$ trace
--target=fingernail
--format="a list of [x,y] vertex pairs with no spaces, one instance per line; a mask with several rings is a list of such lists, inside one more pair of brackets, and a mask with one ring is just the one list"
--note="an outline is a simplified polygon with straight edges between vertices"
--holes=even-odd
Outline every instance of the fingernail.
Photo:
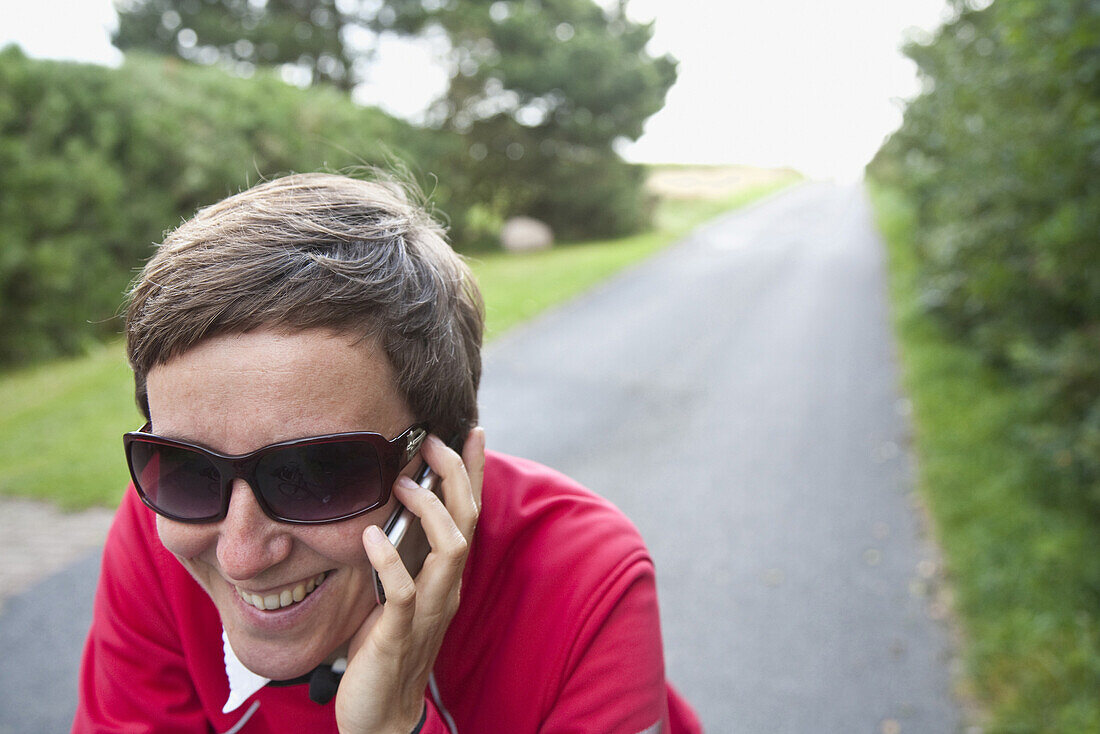
[[411,478],[405,475],[401,475],[397,480],[395,484],[405,490],[414,490],[419,486]]
[[444,446],[443,441],[439,437],[434,434],[429,434],[427,440],[440,447]]
[[367,528],[366,533],[368,542],[374,545],[383,545],[386,541],[385,535],[377,525],[372,525]]

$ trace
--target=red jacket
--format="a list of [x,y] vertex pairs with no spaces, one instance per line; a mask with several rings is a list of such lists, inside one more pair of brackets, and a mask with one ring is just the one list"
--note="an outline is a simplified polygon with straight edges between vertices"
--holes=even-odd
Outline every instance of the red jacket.
[[[448,716],[462,734],[554,732],[634,734],[701,732],[694,714],[665,681],[653,564],[635,528],[615,507],[563,476],[533,462],[490,453],[486,464],[482,513],[462,582],[462,603],[448,630],[434,669],[439,695],[426,694],[427,716],[423,734],[449,732]],[[228,695],[219,616],[211,600],[156,537],[155,518],[130,490],[126,494],[107,541],[93,619],[80,675],[80,700],[72,732],[337,732],[333,704],[319,705],[309,700],[307,686],[266,687],[228,715],[221,712]]]

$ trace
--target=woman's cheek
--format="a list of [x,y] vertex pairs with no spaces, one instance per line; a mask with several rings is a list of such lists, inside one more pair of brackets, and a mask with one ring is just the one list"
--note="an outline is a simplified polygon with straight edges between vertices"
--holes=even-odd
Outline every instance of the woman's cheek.
[[362,539],[363,532],[371,522],[362,518],[356,518],[345,522],[316,526],[299,535],[299,539],[316,553],[329,559],[339,565],[357,566],[363,564],[369,564]]
[[400,506],[395,497],[391,497],[387,504],[362,516],[339,522],[314,525],[305,525],[294,527],[297,542],[338,565],[357,567],[370,565],[363,542],[363,533],[370,524],[382,527]]
[[213,525],[195,525],[176,522],[157,515],[157,530],[161,541],[165,548],[175,555],[182,558],[193,558],[200,555],[216,541],[216,532]]

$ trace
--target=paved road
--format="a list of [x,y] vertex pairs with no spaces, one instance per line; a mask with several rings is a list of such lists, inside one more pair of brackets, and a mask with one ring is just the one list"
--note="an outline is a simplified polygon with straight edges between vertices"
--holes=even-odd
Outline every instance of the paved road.
[[906,401],[899,400],[895,359],[887,321],[881,247],[859,188],[810,184],[712,224],[669,253],[493,345],[486,367],[483,416],[491,445],[557,466],[615,501],[638,525],[656,558],[669,674],[695,704],[711,733],[953,733],[960,719],[949,692],[947,636],[928,616],[929,600],[920,595],[936,558],[918,535],[906,449]]
[[[881,253],[859,188],[812,183],[720,220],[656,259],[505,337],[488,350],[482,404],[490,445],[555,465],[613,499],[638,525],[656,558],[669,674],[697,708],[710,732],[945,734],[958,730],[959,714],[949,692],[949,647],[934,602],[921,593],[934,579],[936,556],[919,535],[906,450],[906,402],[899,399],[885,308]],[[6,602],[0,622],[0,733],[63,731],[71,714],[73,671],[87,623],[96,558],[91,556]]]

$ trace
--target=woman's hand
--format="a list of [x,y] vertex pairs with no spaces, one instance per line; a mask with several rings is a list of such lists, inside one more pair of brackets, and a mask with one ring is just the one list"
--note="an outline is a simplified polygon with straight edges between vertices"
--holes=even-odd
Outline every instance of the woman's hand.
[[414,582],[395,549],[377,526],[369,526],[363,534],[364,547],[385,588],[386,606],[374,609],[349,644],[349,662],[336,696],[336,720],[341,734],[409,734],[421,719],[424,706],[424,691],[447,629],[458,608],[461,578],[481,506],[482,479],[484,467],[484,431],[479,427],[469,432],[460,457],[433,434],[421,445],[421,455],[441,480],[443,500],[404,477],[393,486],[398,500],[420,518],[432,549]]

